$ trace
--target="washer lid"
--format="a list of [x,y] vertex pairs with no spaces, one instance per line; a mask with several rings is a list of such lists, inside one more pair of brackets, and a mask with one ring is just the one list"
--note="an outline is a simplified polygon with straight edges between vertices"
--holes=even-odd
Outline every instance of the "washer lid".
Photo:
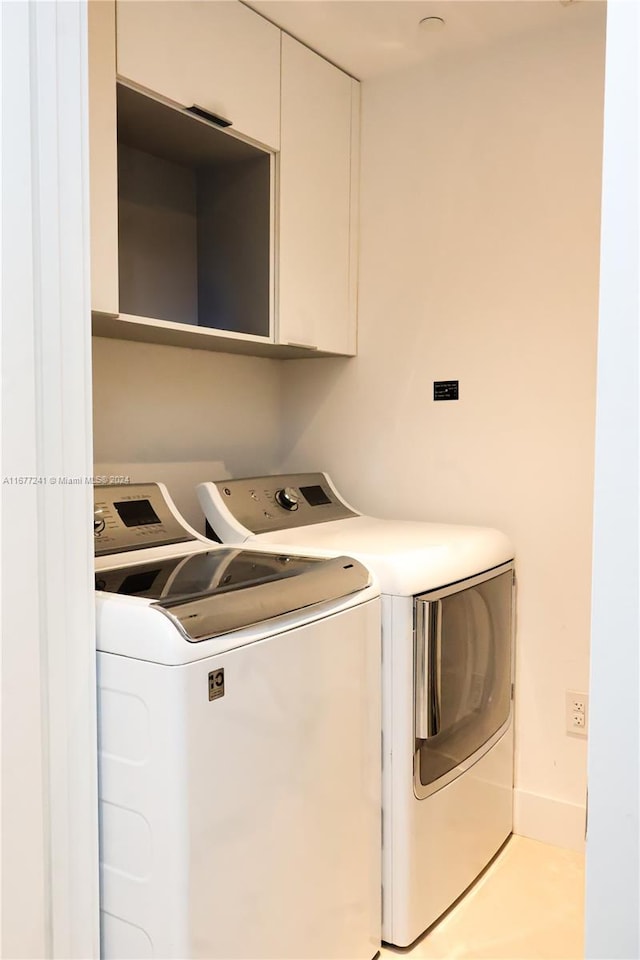
[[366,588],[370,583],[370,574],[363,565],[348,557],[325,559],[265,553],[241,549],[219,548],[210,551],[119,568],[96,573],[96,589],[106,593],[140,597],[149,600],[174,621],[187,640],[196,641],[207,639],[320,603],[341,598]]

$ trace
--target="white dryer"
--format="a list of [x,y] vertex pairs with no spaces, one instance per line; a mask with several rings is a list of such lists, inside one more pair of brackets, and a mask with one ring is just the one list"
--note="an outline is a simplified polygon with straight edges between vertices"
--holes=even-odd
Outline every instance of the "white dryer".
[[98,666],[101,899],[101,955],[105,958],[235,958],[371,960],[380,945],[380,601],[368,571],[352,558],[299,558],[275,548],[262,550],[216,547],[182,522],[162,484],[95,488],[96,603]]
[[386,520],[361,515],[342,499],[326,474],[318,473],[219,481],[200,485],[197,492],[212,534],[223,543],[277,544],[319,554],[343,551],[361,560],[376,574],[382,591],[383,671],[383,940],[403,947],[412,942],[446,910],[476,878],[512,831],[513,749],[512,703],[513,697],[514,551],[507,537],[494,529]]

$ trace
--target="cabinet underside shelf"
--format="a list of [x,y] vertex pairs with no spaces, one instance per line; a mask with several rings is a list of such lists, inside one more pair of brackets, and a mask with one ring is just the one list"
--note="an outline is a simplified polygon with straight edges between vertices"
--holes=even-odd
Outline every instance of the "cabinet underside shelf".
[[94,336],[221,352],[265,357],[275,359],[297,359],[345,356],[298,345],[276,344],[265,338],[224,332],[216,329],[147,318],[124,315],[117,316],[93,311],[92,316],[92,331]]

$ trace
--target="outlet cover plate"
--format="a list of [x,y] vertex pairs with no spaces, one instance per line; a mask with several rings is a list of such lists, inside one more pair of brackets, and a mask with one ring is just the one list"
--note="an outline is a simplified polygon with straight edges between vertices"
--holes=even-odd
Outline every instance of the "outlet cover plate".
[[586,737],[588,730],[588,694],[577,691],[566,691],[565,715],[566,731],[568,734],[580,737]]

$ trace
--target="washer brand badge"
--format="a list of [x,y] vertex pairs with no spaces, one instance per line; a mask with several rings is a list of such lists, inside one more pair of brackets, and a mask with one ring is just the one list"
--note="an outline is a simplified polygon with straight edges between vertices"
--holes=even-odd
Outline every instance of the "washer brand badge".
[[224,668],[213,671],[208,674],[209,698],[210,701],[223,697],[225,692],[224,681]]

